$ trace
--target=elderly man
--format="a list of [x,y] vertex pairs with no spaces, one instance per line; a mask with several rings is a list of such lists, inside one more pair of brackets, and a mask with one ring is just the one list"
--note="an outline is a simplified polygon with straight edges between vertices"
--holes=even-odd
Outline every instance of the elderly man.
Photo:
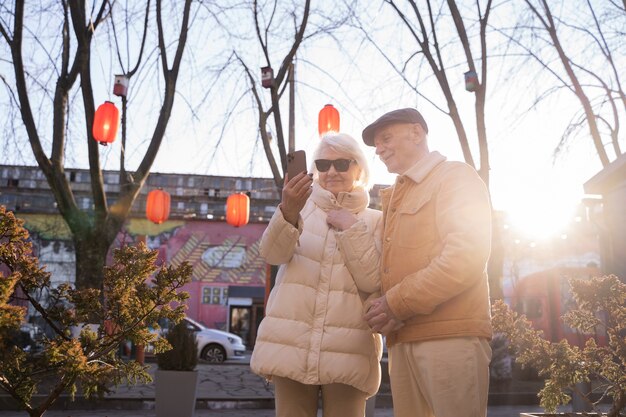
[[384,222],[383,245],[381,263],[381,283],[384,296],[374,300],[365,317],[372,329],[387,335],[389,351],[389,369],[395,417],[477,417],[486,415],[488,392],[491,329],[488,281],[486,271],[491,239],[491,210],[488,190],[476,171],[466,163],[449,161],[437,151],[430,152],[427,141],[428,125],[416,109],[406,108],[386,113],[364,129],[362,136],[365,144],[376,147],[376,153],[392,173],[398,174],[394,185],[381,191]]

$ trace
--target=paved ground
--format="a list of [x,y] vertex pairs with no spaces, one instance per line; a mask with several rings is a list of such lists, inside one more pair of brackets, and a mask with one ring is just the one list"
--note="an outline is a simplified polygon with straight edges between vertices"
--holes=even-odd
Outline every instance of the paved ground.
[[[155,410],[88,410],[84,411],[77,410],[73,411],[48,411],[44,417],[155,417]],[[197,410],[194,417],[274,417],[274,409],[223,409],[221,410]],[[519,417],[521,412],[527,412],[542,411],[538,406],[489,406],[487,417]],[[393,411],[389,408],[376,408],[374,411],[374,417],[393,417]],[[4,412],[0,411],[0,417],[24,417],[28,415],[24,412],[20,413],[16,412]],[[317,416],[322,416],[320,411]]]
[[[228,417],[242,416],[261,417],[273,417],[273,386],[260,377],[250,372],[248,360],[242,360],[220,365],[199,364],[198,368],[199,379],[195,417],[221,416]],[[155,417],[154,404],[154,395],[155,387],[153,383],[142,385],[118,386],[113,394],[107,396],[105,400],[89,401],[79,398],[74,402],[70,402],[67,398],[63,398],[55,409],[45,413],[45,417]],[[536,397],[532,392],[523,396],[507,396],[495,398],[490,397],[490,405],[487,417],[518,417],[521,412],[542,411],[536,404]],[[376,407],[372,417],[392,417],[391,398],[384,384],[376,400]],[[26,417],[28,413],[21,411],[7,411],[14,409],[6,402],[7,398],[5,393],[0,392],[0,417]],[[150,364],[150,373],[154,375],[156,367],[154,363]],[[520,404],[518,405],[494,405],[496,404]]]

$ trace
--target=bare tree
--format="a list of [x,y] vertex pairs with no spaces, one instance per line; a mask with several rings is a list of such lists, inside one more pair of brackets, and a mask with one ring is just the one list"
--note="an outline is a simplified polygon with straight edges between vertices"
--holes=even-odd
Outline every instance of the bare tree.
[[548,82],[538,101],[564,89],[574,94],[581,106],[581,113],[574,115],[562,138],[556,153],[565,146],[570,138],[586,127],[602,166],[608,165],[612,159],[607,151],[607,137],[615,157],[621,155],[620,136],[620,123],[626,116],[626,96],[623,85],[623,62],[619,61],[619,51],[623,46],[623,29],[626,22],[626,9],[616,3],[607,3],[603,5],[587,0],[584,5],[576,4],[559,10],[563,17],[555,13],[555,5],[545,0],[523,0],[532,19],[519,25],[517,36],[510,36],[523,51],[556,81],[556,86]]
[[[238,56],[237,58],[243,67],[249,79],[251,92],[254,96],[258,112],[258,125],[265,154],[272,171],[277,187],[282,188],[282,178],[281,171],[286,173],[287,151],[280,102],[288,85],[294,79],[289,79],[288,75],[293,75],[293,62],[297,51],[304,38],[310,11],[310,0],[306,0],[300,17],[297,21],[294,12],[294,35],[293,42],[278,67],[269,88],[271,99],[271,106],[265,110],[257,82],[246,63]],[[271,14],[265,22],[260,21],[263,10],[260,10],[258,2],[254,1],[253,11],[257,40],[264,56],[267,67],[272,68],[272,60],[270,56],[269,33],[274,19],[278,1],[276,0],[272,4]],[[277,162],[271,147],[267,129],[268,119],[273,115],[280,165]],[[264,23],[266,27],[261,27]]]
[[[460,9],[454,0],[417,2],[413,0],[400,1],[394,0],[384,0],[391,7],[406,30],[408,38],[414,42],[414,46],[408,48],[409,54],[402,63],[391,57],[387,53],[367,31],[363,30],[364,35],[371,41],[408,87],[438,110],[450,117],[454,126],[465,161],[476,170],[488,186],[490,171],[486,116],[488,68],[488,37],[489,19],[493,6],[491,0],[476,1],[474,5]],[[498,227],[493,227],[493,248],[489,268],[489,274],[491,295],[496,298],[502,298],[501,284],[503,257]],[[469,90],[474,96],[474,105],[473,124],[469,116],[463,116],[458,104],[460,94],[468,94]],[[476,77],[468,87],[468,91],[457,92],[454,88],[455,84],[453,80],[459,76],[459,68],[465,68],[467,75]],[[440,98],[427,96],[421,86],[428,82],[433,76],[446,104],[446,108],[438,104]],[[473,155],[467,125],[475,126],[476,132],[479,165]],[[431,71],[422,71],[422,65]],[[455,71],[451,81],[450,70]]]
[[[429,1],[419,4],[414,0],[401,1],[393,0],[383,1],[392,7],[414,44],[414,48],[409,48],[409,54],[402,63],[390,57],[381,47],[376,47],[396,72],[415,93],[430,103],[438,110],[449,116],[455,128],[465,161],[477,170],[485,182],[489,185],[489,156],[485,115],[488,70],[487,59],[487,45],[488,23],[492,7],[492,1],[476,2],[474,6],[468,6],[462,11],[453,0],[435,2]],[[458,78],[459,66],[479,77],[470,90],[474,95],[474,116],[480,163],[477,167],[470,143],[467,126],[469,121],[463,117],[458,105],[454,90],[454,78]],[[432,74],[446,103],[447,110],[438,104],[438,98],[426,96],[420,87]],[[424,62],[430,70],[424,75],[417,71]],[[377,40],[364,31],[365,35],[376,45]],[[451,81],[450,74],[451,67],[455,73]],[[456,33],[452,36],[452,27]]]
[[[287,154],[294,142],[295,94],[295,87],[298,83],[295,74],[295,64],[309,64],[306,60],[297,60],[298,52],[313,39],[322,36],[332,36],[333,31],[343,26],[347,20],[352,7],[350,1],[343,4],[343,9],[338,4],[330,17],[322,10],[312,8],[310,0],[299,3],[287,3],[276,0],[261,2],[253,0],[250,9],[254,35],[247,38],[245,44],[240,47],[234,42],[231,60],[228,64],[233,71],[242,71],[245,79],[245,90],[240,93],[243,101],[250,100],[256,118],[259,138],[269,165],[277,188],[282,189],[284,174],[286,170]],[[271,82],[262,82],[260,67],[272,72]],[[250,48],[251,43],[257,44],[257,49]]]
[[[104,266],[109,247],[122,227],[133,203],[147,178],[164,136],[173,107],[177,81],[187,40],[191,11],[192,0],[185,0],[180,9],[180,27],[173,40],[165,39],[175,18],[170,11],[165,22],[162,0],[146,0],[142,18],[136,19],[141,25],[138,31],[140,45],[134,68],[125,68],[126,76],[133,76],[142,63],[149,25],[156,23],[155,54],[158,58],[154,65],[160,67],[161,101],[158,115],[149,144],[138,167],[131,173],[127,172],[122,154],[120,172],[120,191],[116,201],[109,201],[104,185],[98,143],[93,139],[92,128],[95,110],[93,66],[95,51],[94,36],[98,32],[107,30],[107,22],[112,22],[119,5],[108,0],[94,2],[92,10],[87,10],[85,0],[66,0],[35,6],[29,11],[39,19],[26,17],[25,0],[16,0],[11,11],[7,5],[0,9],[0,32],[10,51],[10,63],[14,71],[13,83],[6,76],[2,78],[20,112],[21,119],[34,157],[45,176],[55,197],[58,209],[71,230],[76,253],[76,286],[80,288],[101,288]],[[82,141],[86,141],[93,202],[93,210],[82,210],[77,203],[65,171],[69,126],[82,125]],[[57,32],[47,39],[37,37],[37,27],[28,26],[47,17],[51,23],[58,19],[61,23]],[[52,107],[52,130],[46,127],[47,120],[41,120],[38,113]],[[37,66],[43,58],[50,71],[46,72]],[[124,102],[122,119],[126,120],[127,109]],[[115,25],[108,27],[116,37]],[[74,96],[80,98],[80,104],[73,101]],[[39,78],[45,72],[47,79]],[[45,149],[49,143],[50,152]],[[121,49],[118,44],[117,56]]]

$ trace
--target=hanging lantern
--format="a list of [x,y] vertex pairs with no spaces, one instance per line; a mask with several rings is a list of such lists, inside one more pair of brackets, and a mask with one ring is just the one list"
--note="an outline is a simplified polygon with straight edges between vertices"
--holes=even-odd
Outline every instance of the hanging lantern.
[[129,82],[129,78],[125,75],[121,74],[123,75],[115,75],[115,79],[113,93],[114,95],[122,97],[126,97]]
[[160,224],[168,219],[170,211],[170,194],[160,188],[149,192],[147,197],[146,210],[146,218],[156,224]]
[[322,136],[329,131],[333,131],[338,132],[340,128],[340,116],[338,110],[334,108],[332,104],[326,104],[323,109],[319,112],[318,125],[319,135]]
[[247,194],[241,193],[231,194],[227,199],[226,210],[226,219],[227,223],[235,227],[239,227],[247,224],[249,220],[249,214],[250,200]]
[[95,113],[92,130],[92,132],[94,139],[104,146],[112,142],[116,139],[119,126],[119,111],[113,103],[109,101],[105,101],[105,103],[99,106]]
[[466,72],[465,71],[464,77],[465,75],[465,89],[470,92],[474,92],[477,88],[479,83],[478,82],[478,76],[476,72],[471,70]]
[[262,78],[262,86],[265,88],[271,88],[274,84],[273,70],[271,67],[267,66],[268,67],[263,67],[261,68]]

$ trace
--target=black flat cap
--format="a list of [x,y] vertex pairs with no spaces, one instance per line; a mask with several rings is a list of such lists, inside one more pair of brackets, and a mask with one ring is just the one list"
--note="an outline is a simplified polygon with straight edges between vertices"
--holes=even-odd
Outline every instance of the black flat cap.
[[396,123],[418,123],[422,126],[426,133],[428,133],[428,127],[426,122],[422,115],[416,110],[412,108],[405,108],[388,112],[379,118],[364,129],[362,133],[362,137],[365,144],[369,146],[374,146],[374,137],[377,130],[385,126]]

